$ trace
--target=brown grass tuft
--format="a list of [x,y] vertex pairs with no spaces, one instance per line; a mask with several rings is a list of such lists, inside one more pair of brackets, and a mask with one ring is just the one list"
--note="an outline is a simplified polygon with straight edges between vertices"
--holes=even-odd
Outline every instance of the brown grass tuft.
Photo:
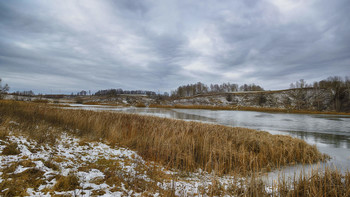
[[145,107],[147,106],[143,103],[137,103],[136,102],[135,107]]
[[26,159],[28,160],[21,160],[18,164],[23,166],[24,167],[35,167],[36,165],[36,164],[32,162],[33,161]]
[[350,196],[350,173],[349,171],[343,174],[336,169],[325,168],[323,172],[321,169],[313,170],[310,174],[302,173],[298,177],[294,176],[293,179],[287,180],[284,178],[281,179],[277,187],[278,193],[282,196],[292,197],[301,196],[299,197],[308,196],[331,196],[346,197]]
[[0,140],[6,140],[9,134],[8,130],[5,128],[0,126]]
[[9,144],[3,149],[2,154],[5,155],[16,155],[20,154],[20,149],[19,151],[17,143],[11,143]]
[[71,174],[67,176],[60,176],[57,181],[53,188],[56,191],[69,191],[73,190],[78,189],[80,188],[79,179],[76,175]]
[[38,100],[33,100],[34,103],[49,103],[49,100],[41,99],[36,99]]
[[15,174],[4,174],[2,178],[4,179],[0,184],[0,195],[7,196],[24,196],[28,195],[26,192],[27,188],[32,188],[36,189],[41,185],[45,182],[44,181],[43,176],[44,172],[38,169],[34,168],[30,168],[21,173]]
[[55,171],[59,170],[59,166],[54,163],[53,162],[50,158],[49,160],[47,160],[43,162],[46,167],[50,168]]

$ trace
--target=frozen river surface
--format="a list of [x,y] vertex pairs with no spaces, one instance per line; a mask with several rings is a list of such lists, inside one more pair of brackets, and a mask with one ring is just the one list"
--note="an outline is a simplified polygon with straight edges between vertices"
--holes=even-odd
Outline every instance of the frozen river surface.
[[[119,111],[131,113],[150,115],[179,119],[199,121],[212,123],[229,126],[250,128],[258,130],[263,130],[275,134],[279,134],[288,135],[302,139],[311,144],[315,144],[321,152],[325,153],[333,157],[326,165],[345,171],[350,168],[350,116],[346,115],[332,115],[310,114],[297,114],[275,113],[270,113],[250,111],[237,111],[215,110],[178,109],[139,108],[127,108],[100,106],[72,105],[79,108],[94,110]],[[284,173],[294,173],[300,166],[284,168]],[[311,166],[307,166],[309,169]]]

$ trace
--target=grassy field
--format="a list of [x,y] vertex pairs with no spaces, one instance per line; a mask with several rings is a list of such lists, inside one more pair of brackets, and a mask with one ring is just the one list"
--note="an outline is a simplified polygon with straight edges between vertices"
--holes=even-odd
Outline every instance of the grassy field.
[[[9,141],[11,137],[8,131],[27,136],[38,144],[54,145],[63,133],[67,133],[81,140],[79,143],[67,143],[62,147],[69,146],[74,149],[89,143],[102,142],[114,147],[124,147],[134,151],[146,161],[138,165],[139,173],[148,172],[145,174],[155,181],[150,183],[125,175],[121,176],[121,169],[116,164],[116,160],[98,160],[92,163],[82,165],[78,168],[87,172],[92,169],[98,169],[106,175],[98,182],[113,186],[115,180],[123,185],[134,185],[134,190],[141,191],[155,191],[164,196],[171,196],[178,194],[172,189],[159,188],[158,182],[164,182],[187,177],[201,170],[207,173],[212,173],[211,183],[197,191],[197,195],[220,196],[224,195],[253,196],[349,196],[350,190],[350,174],[328,169],[324,172],[315,171],[310,174],[302,174],[299,178],[289,179],[281,177],[280,181],[274,183],[272,188],[261,181],[257,174],[285,166],[299,163],[306,164],[327,160],[328,156],[320,153],[315,146],[311,146],[299,139],[242,128],[237,128],[162,118],[129,114],[106,112],[99,112],[58,108],[47,104],[39,103],[0,101],[0,142],[6,144],[2,150],[2,156],[18,155],[18,145]],[[12,174],[19,165],[31,167],[36,161],[29,161],[25,156],[18,163],[14,163],[1,170],[3,180],[0,184],[1,191],[16,191],[7,189],[14,185],[20,184],[21,188],[31,187],[36,188],[43,182],[39,179],[45,174],[35,168],[31,168],[18,174]],[[81,184],[76,182],[80,179],[73,175],[55,176],[57,180],[50,190],[66,190],[74,188],[81,188]],[[152,166],[153,162],[169,170],[180,172],[174,177],[165,173],[156,166]],[[59,158],[45,164],[54,169],[57,161],[65,159]],[[224,184],[219,178],[230,174],[232,179]],[[16,179],[29,181],[30,185],[23,182],[19,183]],[[127,158],[126,162],[132,163],[134,157]],[[114,186],[116,191],[121,187]],[[89,145],[87,150],[93,151]],[[83,162],[79,158],[76,162]],[[26,193],[12,193],[18,195]]]

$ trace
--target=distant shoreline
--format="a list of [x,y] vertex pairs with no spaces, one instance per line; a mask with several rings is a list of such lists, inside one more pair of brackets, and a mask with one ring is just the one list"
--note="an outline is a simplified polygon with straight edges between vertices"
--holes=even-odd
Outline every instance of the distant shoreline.
[[142,105],[120,105],[104,103],[92,102],[86,102],[85,105],[99,105],[114,106],[129,107],[131,106],[143,108],[145,107],[152,108],[157,108],[178,109],[195,109],[216,110],[222,110],[243,111],[248,111],[269,112],[281,113],[300,114],[309,114],[340,115],[350,115],[350,113],[345,112],[323,111],[300,110],[274,108],[256,107],[234,106],[221,106],[199,105],[158,105],[152,104],[148,106]]

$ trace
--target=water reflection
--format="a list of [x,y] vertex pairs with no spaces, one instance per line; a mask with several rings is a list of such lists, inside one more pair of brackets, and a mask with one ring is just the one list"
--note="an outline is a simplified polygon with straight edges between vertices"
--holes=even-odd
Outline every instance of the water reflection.
[[294,121],[292,119],[284,118],[285,119],[281,119],[281,121]]
[[195,114],[184,113],[182,112],[177,112],[171,109],[148,108],[126,108],[121,111],[129,113],[134,113],[148,115],[152,115],[161,117],[165,117],[178,119],[189,120],[201,121],[208,122],[215,122],[215,118],[208,117]]
[[[330,147],[337,148],[343,148],[350,149],[350,140],[348,135],[335,134],[329,133],[307,132],[301,131],[300,131],[288,131],[289,134],[295,137],[297,137],[306,141],[312,144],[326,144]],[[335,133],[339,133],[341,132],[337,132]]]
[[107,111],[122,112],[138,114],[149,115],[161,117],[172,118],[176,119],[189,120],[199,121],[206,122],[215,122],[215,118],[208,117],[199,115],[197,114],[193,114],[182,112],[178,112],[171,109],[153,108],[147,108],[125,107],[109,106],[99,105],[89,105],[75,104],[71,104],[72,107],[78,109],[82,109],[98,111]]

